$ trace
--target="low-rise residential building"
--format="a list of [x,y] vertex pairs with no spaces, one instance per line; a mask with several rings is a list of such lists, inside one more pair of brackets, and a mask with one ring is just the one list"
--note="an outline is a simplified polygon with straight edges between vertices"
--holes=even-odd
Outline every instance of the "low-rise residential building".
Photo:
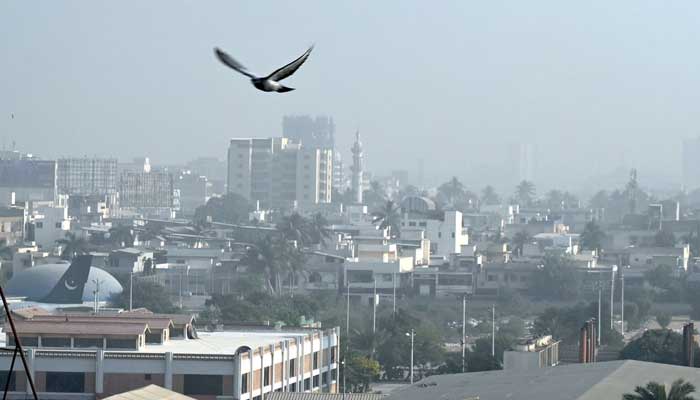
[[422,213],[404,213],[402,218],[401,225],[402,229],[407,228],[417,228],[425,231],[425,236],[430,242],[430,246],[431,254],[435,255],[448,256],[454,253],[460,253],[462,246],[469,244],[469,235],[463,225],[462,213],[458,211],[445,211],[441,219],[437,219]]
[[0,242],[3,242],[7,245],[13,245],[18,242],[20,243],[24,240],[25,234],[25,222],[27,218],[25,209],[17,207],[0,207]]
[[39,203],[35,204],[29,216],[29,238],[37,244],[41,249],[53,249],[56,245],[56,241],[65,237],[71,228],[71,221],[68,215],[68,207],[64,205],[57,205],[52,202],[47,203]]
[[[106,315],[74,314],[49,315],[33,313],[27,318],[17,317],[16,329],[26,350],[31,369],[25,372],[19,362],[10,381],[11,396],[17,397],[29,392],[26,373],[31,374],[40,398],[47,398],[96,399],[153,384],[202,400],[227,399],[245,400],[260,399],[272,391],[311,392],[337,392],[339,335],[337,328],[327,330],[302,328],[279,329],[268,326],[240,326],[225,331],[197,332],[191,316],[153,314],[141,311]],[[1,352],[0,369],[8,371],[12,356],[12,352]],[[12,337],[6,325],[3,345],[12,346]]]
[[525,339],[514,345],[512,350],[508,350],[504,351],[503,360],[503,370],[517,370],[526,371],[535,368],[553,367],[559,364],[559,345],[560,341],[554,340],[550,334],[542,337]]

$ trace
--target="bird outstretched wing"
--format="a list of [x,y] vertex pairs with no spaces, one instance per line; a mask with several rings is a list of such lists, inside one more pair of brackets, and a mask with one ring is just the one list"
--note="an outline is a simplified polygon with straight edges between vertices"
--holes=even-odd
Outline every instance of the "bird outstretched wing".
[[314,47],[313,44],[305,53],[295,60],[288,64],[278,69],[265,78],[274,81],[279,81],[284,79],[290,76],[306,61]]
[[247,71],[245,67],[228,54],[218,48],[215,48],[215,53],[218,59],[224,64],[242,74],[247,76],[252,79],[256,77]]

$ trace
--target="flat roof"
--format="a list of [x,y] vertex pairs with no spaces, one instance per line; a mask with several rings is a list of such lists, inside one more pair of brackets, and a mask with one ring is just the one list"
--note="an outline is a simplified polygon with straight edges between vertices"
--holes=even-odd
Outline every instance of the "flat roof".
[[[144,322],[143,324],[131,323],[105,323],[83,322],[73,322],[35,321],[27,320],[25,321],[16,321],[15,326],[19,335],[80,335],[89,336],[93,335],[120,336],[133,336],[142,334],[148,330],[148,325]],[[7,325],[4,331],[8,331]]]
[[197,332],[198,339],[172,339],[163,344],[148,344],[138,352],[153,353],[158,353],[171,352],[177,354],[212,354],[235,355],[238,349],[245,346],[255,349],[262,346],[267,346],[287,340],[292,340],[296,338],[303,338],[309,335],[313,331],[277,331],[255,330],[247,330],[243,331]]

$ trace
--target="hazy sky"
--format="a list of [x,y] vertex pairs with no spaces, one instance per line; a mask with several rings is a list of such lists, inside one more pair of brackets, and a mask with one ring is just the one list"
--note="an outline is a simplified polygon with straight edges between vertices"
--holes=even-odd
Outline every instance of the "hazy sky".
[[[700,87],[700,1],[443,1],[230,1],[2,1],[0,5],[0,137],[9,146],[14,139],[18,148],[46,158],[67,155],[113,155],[123,159],[146,154],[156,163],[175,163],[201,156],[225,157],[228,138],[279,136],[284,114],[329,114],[336,119],[338,144],[346,155],[356,127],[362,132],[367,166],[378,173],[401,167],[415,172],[415,160],[423,158],[427,178],[456,175],[473,186],[503,176],[509,169],[508,147],[523,141],[535,144],[539,158],[535,180],[543,189],[556,183],[572,189],[586,179],[622,167],[639,167],[641,179],[664,179],[673,186],[680,182],[680,139],[698,135]],[[307,63],[284,83],[299,89],[286,95],[257,92],[244,77],[222,67],[213,56],[212,47],[221,46],[254,72],[267,73],[298,56],[313,42],[317,47]]]

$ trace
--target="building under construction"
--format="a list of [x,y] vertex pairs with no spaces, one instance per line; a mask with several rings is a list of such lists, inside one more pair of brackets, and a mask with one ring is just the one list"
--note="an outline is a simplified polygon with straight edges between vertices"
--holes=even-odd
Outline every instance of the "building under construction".
[[173,179],[171,174],[164,172],[125,172],[120,176],[119,185],[120,206],[132,208],[169,208],[173,206]]
[[117,184],[117,159],[111,158],[89,158],[66,158],[57,160],[57,184],[59,193],[73,195],[105,195],[115,193]]

